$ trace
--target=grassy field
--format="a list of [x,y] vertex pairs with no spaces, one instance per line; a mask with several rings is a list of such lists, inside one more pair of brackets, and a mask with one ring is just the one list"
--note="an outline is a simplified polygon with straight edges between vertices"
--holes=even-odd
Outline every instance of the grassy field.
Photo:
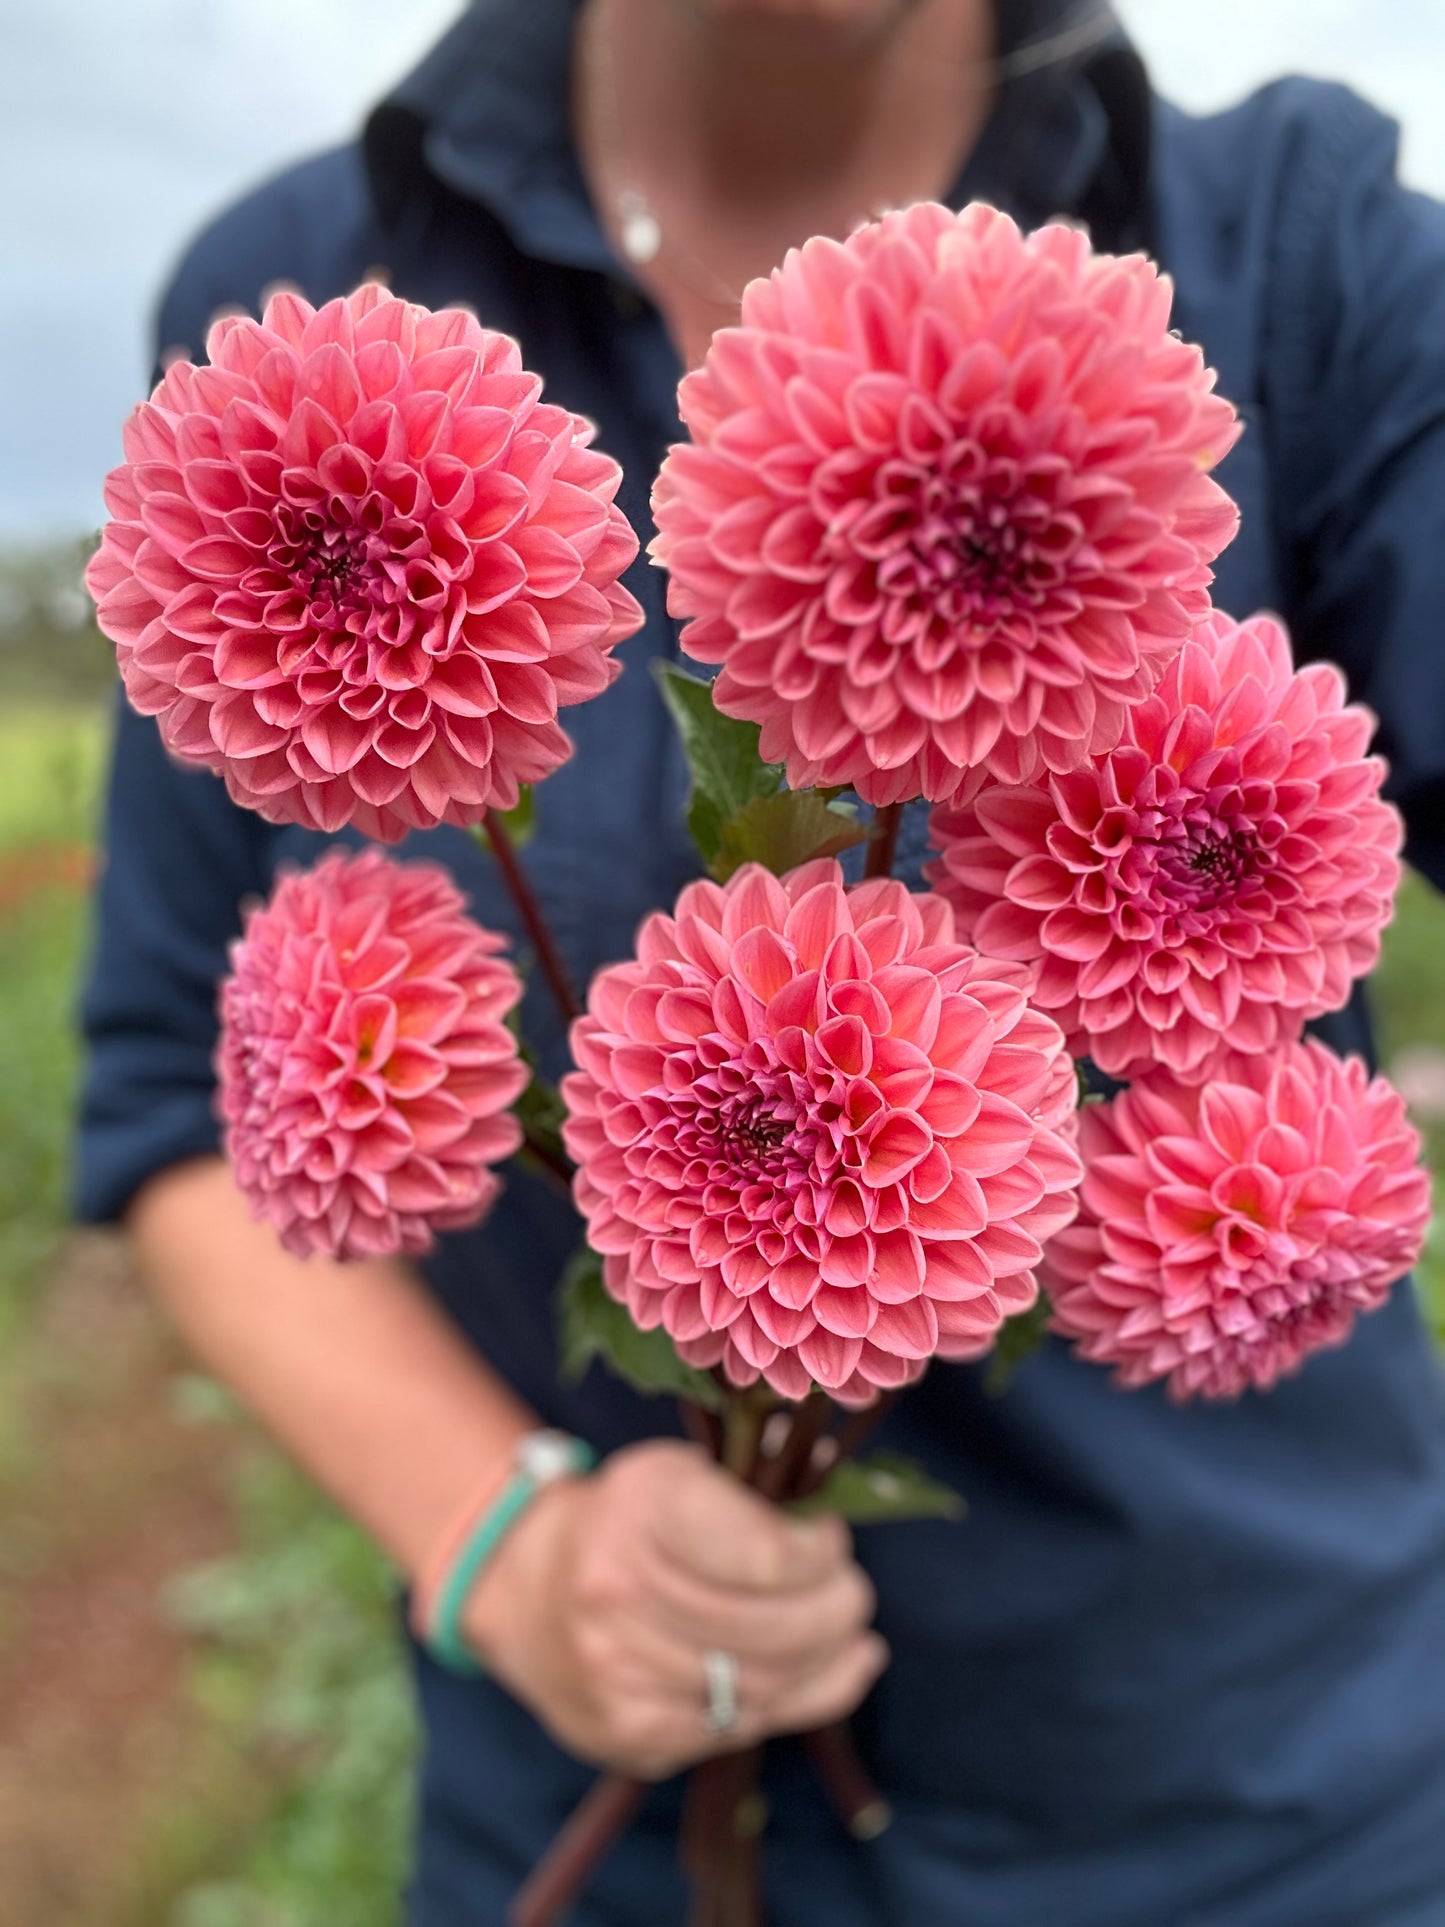
[[[101,700],[68,701],[51,685],[7,691],[0,678],[0,1121],[0,1647],[0,1760],[12,1759],[12,1785],[0,1774],[0,1927],[391,1927],[404,1854],[406,1766],[414,1741],[387,1576],[378,1558],[257,1440],[213,1386],[189,1374],[126,1279],[117,1247],[65,1242],[66,1150],[77,1065],[71,1015],[84,936],[83,901],[106,731]],[[1422,1043],[1445,1050],[1445,905],[1415,882],[1404,892],[1379,985],[1385,1056]],[[130,1696],[112,1704],[75,1656],[93,1635],[65,1612],[120,1600],[112,1646],[130,1677]],[[1445,1266],[1435,1252],[1425,1283],[1445,1330]],[[23,1678],[48,1680],[38,1702],[6,1684]]]
[[[0,1927],[360,1927],[391,1927],[404,1860],[412,1716],[396,1637],[391,1582],[379,1557],[264,1446],[209,1383],[189,1375],[128,1278],[114,1241],[66,1242],[67,1150],[78,1063],[73,1018],[106,725],[104,706],[40,694],[0,703],[0,1201],[0,1865]],[[71,1657],[88,1618],[116,1605],[107,1631],[128,1684],[118,1696]]]

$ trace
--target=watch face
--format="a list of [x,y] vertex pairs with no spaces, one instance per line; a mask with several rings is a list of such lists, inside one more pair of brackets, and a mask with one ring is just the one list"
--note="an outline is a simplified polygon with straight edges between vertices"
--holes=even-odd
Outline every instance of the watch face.
[[577,1471],[576,1443],[571,1436],[561,1431],[544,1429],[529,1433],[519,1440],[516,1449],[516,1462],[518,1470],[537,1484],[544,1484]]

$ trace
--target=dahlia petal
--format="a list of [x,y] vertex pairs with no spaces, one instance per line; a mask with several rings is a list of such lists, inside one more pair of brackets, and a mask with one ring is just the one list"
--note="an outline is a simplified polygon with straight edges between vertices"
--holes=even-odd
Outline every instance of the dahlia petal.
[[[1387,1085],[1313,1040],[1281,1046],[1272,1056],[1227,1054],[1204,1090],[1154,1074],[1081,1118],[1086,1167],[1079,1224],[1057,1235],[1047,1250],[1047,1280],[1057,1329],[1131,1385],[1164,1378],[1173,1397],[1234,1398],[1251,1386],[1266,1390],[1318,1348],[1344,1343],[1357,1313],[1378,1308],[1419,1249],[1429,1211],[1414,1133],[1398,1130],[1404,1107]],[[1376,1220],[1336,1208],[1345,1171],[1362,1171],[1389,1202]],[[1175,1120],[1170,1135],[1157,1132],[1164,1110]],[[1123,1156],[1098,1150],[1122,1144]]]
[[[520,996],[520,983],[494,955],[500,941],[462,917],[449,878],[425,866],[398,866],[373,851],[353,857],[336,852],[307,873],[284,872],[269,904],[250,913],[222,998],[222,1034],[218,1052],[220,1100],[232,1166],[256,1213],[271,1218],[287,1247],[303,1256],[316,1249],[341,1258],[430,1248],[433,1230],[476,1222],[498,1192],[486,1165],[511,1154],[520,1139],[515,1120],[503,1114],[527,1078],[510,1035],[498,1025],[487,1067],[475,1062],[457,1080],[448,1065],[444,1046],[477,1022],[478,1007],[502,1013]],[[411,936],[435,954],[448,950],[461,974],[449,984],[407,974],[414,961]],[[430,1032],[427,1042],[399,1034],[403,1028]]]
[[[1027,1008],[1012,971],[956,942],[947,908],[883,879],[848,888],[835,861],[820,859],[777,880],[755,866],[685,887],[672,917],[652,916],[639,934],[636,960],[598,974],[572,1040],[578,1071],[564,1080],[565,1142],[579,1166],[575,1189],[593,1247],[607,1254],[609,1284],[641,1323],[660,1319],[660,1284],[702,1270],[699,1294],[669,1313],[692,1355],[720,1360],[728,1374],[759,1374],[783,1397],[816,1382],[857,1403],[873,1388],[908,1382],[942,1335],[929,1301],[977,1300],[966,1343],[978,1347],[1032,1287],[1018,1278],[1040,1251],[1036,1232],[1058,1232],[1072,1215],[1079,1163],[1062,1135],[1075,1096],[1057,1027]],[[964,1161],[983,1099],[961,1066],[1019,1092],[1019,1103],[995,1097],[977,1162],[1005,1173],[988,1191]],[[1005,1156],[1005,1135],[1021,1119],[1023,1155]],[[933,1101],[934,1123],[909,1107]]]
[[[272,299],[261,322],[233,316],[211,331],[212,367],[175,363],[125,430],[126,463],[107,486],[112,521],[88,576],[134,703],[155,715],[174,754],[219,770],[238,799],[277,820],[333,831],[348,821],[387,839],[440,820],[467,823],[551,771],[571,750],[554,720],[559,706],[600,695],[615,673],[607,653],[641,622],[640,606],[618,583],[638,544],[614,505],[616,466],[582,445],[589,431],[579,418],[537,400],[540,383],[521,369],[514,346],[459,312],[433,315],[365,287],[317,312],[288,294]],[[436,727],[423,713],[362,729],[380,714],[366,697],[434,683],[430,699],[453,717],[480,722],[498,703],[489,681],[499,665],[537,665],[504,680],[505,728]],[[229,688],[265,691],[251,723],[224,696]],[[415,771],[400,787],[385,765]]]

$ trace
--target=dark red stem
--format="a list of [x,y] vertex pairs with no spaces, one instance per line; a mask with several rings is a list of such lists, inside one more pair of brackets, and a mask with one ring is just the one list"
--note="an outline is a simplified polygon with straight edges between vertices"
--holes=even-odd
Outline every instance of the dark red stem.
[[765,1816],[758,1784],[763,1748],[755,1747],[703,1761],[690,1775],[680,1840],[681,1857],[694,1889],[687,1927],[762,1927],[757,1844]]
[[863,1841],[875,1839],[892,1824],[893,1811],[864,1770],[847,1723],[840,1722],[803,1734],[801,1743],[831,1800],[853,1838]]
[[[695,1890],[688,1927],[762,1927],[755,1837],[761,1825],[761,1797],[756,1787],[761,1748],[706,1760],[691,1772],[680,1847]],[[871,1406],[851,1415],[838,1436],[836,1453],[820,1464],[815,1452],[837,1409],[826,1395],[816,1391],[798,1408],[780,1450],[769,1459],[758,1452],[768,1403],[757,1398],[734,1405],[726,1432],[714,1414],[682,1400],[683,1420],[691,1436],[721,1459],[730,1458],[747,1481],[775,1503],[813,1494],[833,1463],[865,1440],[899,1395],[887,1392]],[[634,1816],[645,1789],[615,1775],[599,1779],[534,1869],[509,1918],[508,1927],[551,1927]],[[801,1735],[801,1741],[844,1825],[856,1839],[873,1839],[891,1823],[891,1809],[865,1772],[846,1722]]]
[[791,1494],[802,1477],[810,1471],[816,1446],[827,1429],[836,1409],[826,1394],[815,1390],[797,1409],[790,1428],[777,1453],[760,1464],[755,1483],[762,1496],[776,1503]]
[[596,1779],[514,1898],[507,1916],[508,1927],[552,1927],[581,1891],[605,1852],[627,1830],[648,1792],[647,1784],[610,1773]]
[[551,1177],[556,1180],[565,1194],[571,1196],[574,1170],[570,1162],[556,1151],[555,1147],[530,1131],[524,1126],[524,1141],[521,1155],[532,1158]]
[[518,858],[501,813],[490,808],[485,815],[482,826],[489,846],[532,946],[538,966],[547,982],[564,1024],[568,1026],[580,1015],[580,1006],[553,936]]
[[683,1426],[690,1440],[701,1447],[715,1460],[721,1460],[723,1441],[723,1429],[719,1416],[691,1399],[683,1398],[679,1400],[679,1411]]
[[884,1393],[869,1406],[851,1413],[838,1434],[836,1455],[823,1464],[814,1459],[801,1471],[796,1485],[786,1496],[794,1498],[811,1497],[824,1482],[832,1465],[854,1455],[892,1408],[901,1394],[899,1388]]
[[864,876],[871,879],[891,875],[904,808],[902,802],[880,807],[875,813],[869,836]]

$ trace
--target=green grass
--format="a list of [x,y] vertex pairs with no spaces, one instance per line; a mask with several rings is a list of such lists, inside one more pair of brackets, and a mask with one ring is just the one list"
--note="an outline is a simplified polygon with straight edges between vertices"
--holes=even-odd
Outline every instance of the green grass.
[[37,845],[90,843],[94,833],[96,803],[107,741],[107,713],[100,703],[4,701],[0,692],[0,853]]
[[[1394,1055],[1409,1045],[1426,1044],[1445,1050],[1445,898],[1414,874],[1408,876],[1399,897],[1395,919],[1386,932],[1382,962],[1372,985],[1382,1063],[1388,1065]],[[1445,1137],[1445,1119],[1424,1127],[1427,1153],[1436,1177],[1437,1215],[1416,1280],[1423,1304],[1437,1334],[1445,1344]]]
[[[171,1611],[205,1645],[194,1676],[197,1701],[220,1735],[265,1773],[269,1795],[243,1835],[212,1843],[211,1866],[197,1871],[171,1903],[166,1927],[394,1927],[406,1860],[416,1723],[397,1632],[394,1583],[382,1556],[273,1453],[258,1446],[244,1457],[236,1483],[242,1542],[236,1554],[188,1574],[172,1589]],[[167,1818],[171,1847],[202,1829],[205,1815],[194,1810]]]
[[0,1341],[28,1286],[53,1249],[65,1219],[70,1135],[78,1062],[74,1012],[86,920],[75,864],[65,858],[90,843],[103,749],[104,722],[97,708],[47,704],[12,707],[0,714],[0,1052]]
[[[405,1867],[414,1722],[396,1626],[392,1581],[382,1557],[273,1452],[240,1425],[220,1395],[189,1383],[189,1404],[223,1429],[215,1436],[235,1464],[238,1543],[230,1556],[186,1575],[168,1606],[198,1641],[192,1688],[201,1772],[134,1841],[127,1892],[114,1896],[117,1927],[391,1927]],[[74,1018],[88,914],[75,850],[91,844],[108,727],[103,703],[22,698],[0,681],[0,1350],[31,1360],[30,1314],[67,1220],[71,1136],[79,1058]],[[27,1457],[17,1449],[0,1455],[19,1477]]]

